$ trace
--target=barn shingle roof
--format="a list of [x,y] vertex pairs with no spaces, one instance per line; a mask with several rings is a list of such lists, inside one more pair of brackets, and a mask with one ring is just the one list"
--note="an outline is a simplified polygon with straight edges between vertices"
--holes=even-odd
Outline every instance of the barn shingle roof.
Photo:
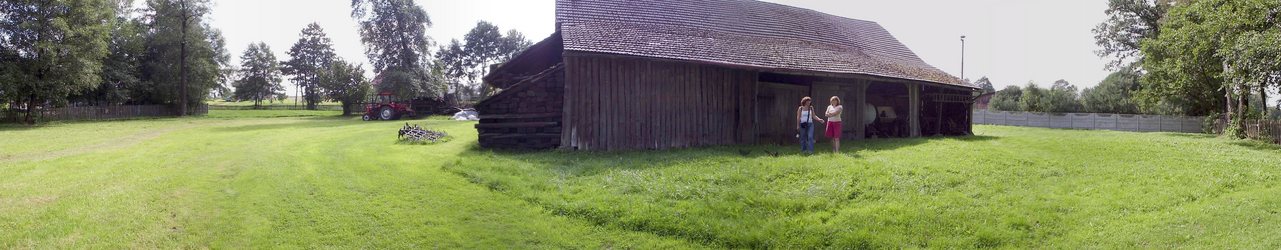
[[812,71],[845,74],[861,74],[913,80],[968,87],[972,86],[926,63],[877,23],[841,17],[801,8],[750,0],[557,0],[557,20],[566,50],[618,54],[680,60],[687,60],[761,68]]

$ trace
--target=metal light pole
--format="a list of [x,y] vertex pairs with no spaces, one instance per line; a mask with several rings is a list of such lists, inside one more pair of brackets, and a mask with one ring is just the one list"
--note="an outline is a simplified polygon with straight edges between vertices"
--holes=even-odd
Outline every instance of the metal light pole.
[[963,80],[967,79],[965,77],[965,41],[966,37],[967,36],[964,35],[960,36],[961,44],[961,79]]

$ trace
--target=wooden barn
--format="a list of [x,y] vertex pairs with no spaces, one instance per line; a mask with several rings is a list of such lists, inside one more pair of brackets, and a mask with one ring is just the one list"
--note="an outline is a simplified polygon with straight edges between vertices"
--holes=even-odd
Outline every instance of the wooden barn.
[[[971,134],[971,112],[978,89],[924,62],[876,22],[840,17],[806,9],[749,0],[557,0],[557,32],[506,63],[495,67],[483,81],[503,91],[477,104],[481,120],[477,126],[481,147],[492,148],[603,150],[658,149],[731,144],[772,143],[795,143],[794,110],[803,96],[812,96],[821,110],[832,96],[840,96],[846,103],[844,135],[849,139]],[[822,135],[821,125],[814,133]]]

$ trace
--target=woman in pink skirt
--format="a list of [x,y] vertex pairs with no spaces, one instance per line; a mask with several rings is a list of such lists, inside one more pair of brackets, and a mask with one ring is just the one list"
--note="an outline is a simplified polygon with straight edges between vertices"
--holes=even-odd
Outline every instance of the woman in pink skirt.
[[830,104],[827,108],[826,112],[827,119],[825,135],[832,139],[833,151],[835,153],[839,153],[840,149],[840,142],[842,134],[841,132],[842,128],[842,122],[841,117],[843,113],[843,107],[840,98],[836,96],[830,98]]

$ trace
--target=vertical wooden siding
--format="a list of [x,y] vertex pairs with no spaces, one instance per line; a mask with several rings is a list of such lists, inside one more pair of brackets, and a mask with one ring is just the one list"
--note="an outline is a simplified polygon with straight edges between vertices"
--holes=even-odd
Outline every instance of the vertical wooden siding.
[[563,129],[562,116],[565,105],[564,92],[564,80],[565,76],[563,67],[556,66],[513,85],[509,88],[477,104],[476,108],[480,115],[480,122],[476,125],[480,146],[487,148],[542,149],[550,149],[561,145]]
[[[771,143],[788,144],[797,143],[796,112],[802,97],[809,96],[810,86],[779,83],[760,82],[759,89],[757,107],[759,114],[757,122],[758,136],[759,140]],[[822,135],[824,131],[820,124],[814,131],[816,135]],[[823,108],[815,102],[815,112],[823,112]],[[818,117],[824,117],[820,113]]]
[[562,147],[586,150],[616,150],[673,148],[754,142],[752,119],[754,112],[754,87],[757,77],[755,72],[713,66],[622,57],[587,55],[566,55],[566,95],[565,122]]

